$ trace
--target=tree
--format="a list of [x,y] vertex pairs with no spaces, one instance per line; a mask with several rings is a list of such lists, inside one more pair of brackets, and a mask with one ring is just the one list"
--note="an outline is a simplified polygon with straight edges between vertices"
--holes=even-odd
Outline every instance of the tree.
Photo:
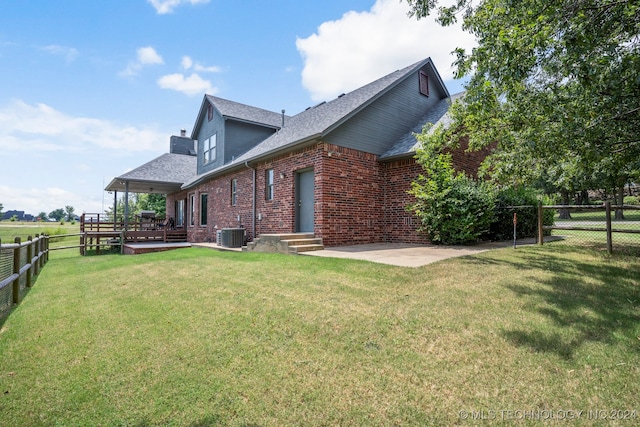
[[37,217],[37,220],[42,221],[46,221],[48,219],[48,215],[44,212],[40,212]]
[[74,212],[75,210],[73,206],[67,205],[66,207],[65,205],[66,216],[68,221],[72,221],[74,218]]
[[157,217],[164,217],[166,212],[166,196],[162,194],[141,194],[138,198],[138,206],[140,210],[150,210],[155,212]]
[[64,218],[65,214],[64,210],[61,208],[59,208],[49,213],[49,217],[56,220],[56,221],[60,221]]
[[4,208],[2,203],[0,203],[0,220],[2,220],[3,214],[3,208]]
[[449,25],[461,17],[463,29],[476,36],[479,45],[470,52],[456,49],[456,77],[470,76],[463,101],[451,110],[453,121],[449,131],[432,135],[453,144],[461,131],[468,133],[473,149],[497,143],[495,154],[488,159],[491,176],[503,182],[531,183],[546,179],[548,184],[567,194],[588,186],[599,188],[623,187],[640,169],[640,80],[636,77],[640,66],[640,3],[636,0],[561,0],[550,2],[535,0],[512,1],[508,0],[457,0],[452,7],[438,7],[438,0],[406,0],[411,6],[411,15],[421,19],[437,9],[439,23]]

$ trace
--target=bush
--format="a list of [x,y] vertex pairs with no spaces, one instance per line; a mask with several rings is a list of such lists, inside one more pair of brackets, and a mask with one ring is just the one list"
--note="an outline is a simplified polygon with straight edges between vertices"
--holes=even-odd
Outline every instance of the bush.
[[623,200],[623,204],[628,205],[640,205],[640,198],[637,196],[625,196]]
[[[516,233],[518,238],[537,236],[538,217],[537,214],[538,196],[534,190],[521,187],[516,189],[512,188],[503,188],[497,192],[494,219],[490,227],[490,231],[488,235],[488,239],[497,241],[502,240],[509,240],[513,238],[513,222],[514,212],[517,216],[517,222]],[[546,209],[543,214],[543,225],[553,225],[554,221],[554,211]]]
[[424,232],[433,244],[448,244],[448,245],[477,243],[487,234],[493,218],[494,206],[494,193],[486,183],[479,183],[463,174],[455,175],[446,173],[446,179],[440,180],[436,177],[428,178],[423,177],[413,185],[412,192],[416,197],[417,202],[409,208],[419,217],[420,225],[419,230]]

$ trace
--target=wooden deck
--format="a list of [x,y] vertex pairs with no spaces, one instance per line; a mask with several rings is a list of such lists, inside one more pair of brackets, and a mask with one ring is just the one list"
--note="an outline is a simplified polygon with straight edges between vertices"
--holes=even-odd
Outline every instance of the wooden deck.
[[144,218],[134,217],[133,221],[126,222],[122,220],[113,221],[113,217],[101,214],[82,214],[80,224],[80,251],[82,255],[87,255],[87,251],[94,250],[97,255],[114,247],[119,247],[121,253],[125,254],[152,252],[190,246],[187,242],[187,233],[185,228],[170,228],[166,226],[163,218]]

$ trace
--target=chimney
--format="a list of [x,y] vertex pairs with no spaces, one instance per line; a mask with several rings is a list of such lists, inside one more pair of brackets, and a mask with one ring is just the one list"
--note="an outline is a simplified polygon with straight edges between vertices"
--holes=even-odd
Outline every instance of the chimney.
[[180,132],[180,136],[182,137],[186,137],[186,129],[182,128]]

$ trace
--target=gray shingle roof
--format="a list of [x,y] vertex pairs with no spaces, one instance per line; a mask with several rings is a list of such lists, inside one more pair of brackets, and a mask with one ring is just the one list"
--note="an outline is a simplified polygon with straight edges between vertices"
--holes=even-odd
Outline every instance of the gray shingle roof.
[[[282,114],[274,112],[228,100],[210,95],[206,95],[207,99],[223,116],[249,122],[264,124],[266,124],[279,129],[282,125]],[[285,120],[289,117],[285,115]]]
[[226,165],[196,177],[182,187],[187,188],[208,177],[269,154],[274,153],[322,136],[336,128],[409,75],[426,65],[432,60],[428,58],[414,64],[391,73],[377,80],[362,87],[328,102],[322,103],[306,110],[292,117],[286,121],[286,125],[273,135]]
[[165,192],[166,189],[178,190],[182,184],[190,180],[196,175],[197,167],[197,157],[195,156],[166,153],[118,177],[114,178],[106,188],[107,191],[125,191],[124,181],[130,181],[130,192],[153,192],[148,189],[153,188],[155,192]]

